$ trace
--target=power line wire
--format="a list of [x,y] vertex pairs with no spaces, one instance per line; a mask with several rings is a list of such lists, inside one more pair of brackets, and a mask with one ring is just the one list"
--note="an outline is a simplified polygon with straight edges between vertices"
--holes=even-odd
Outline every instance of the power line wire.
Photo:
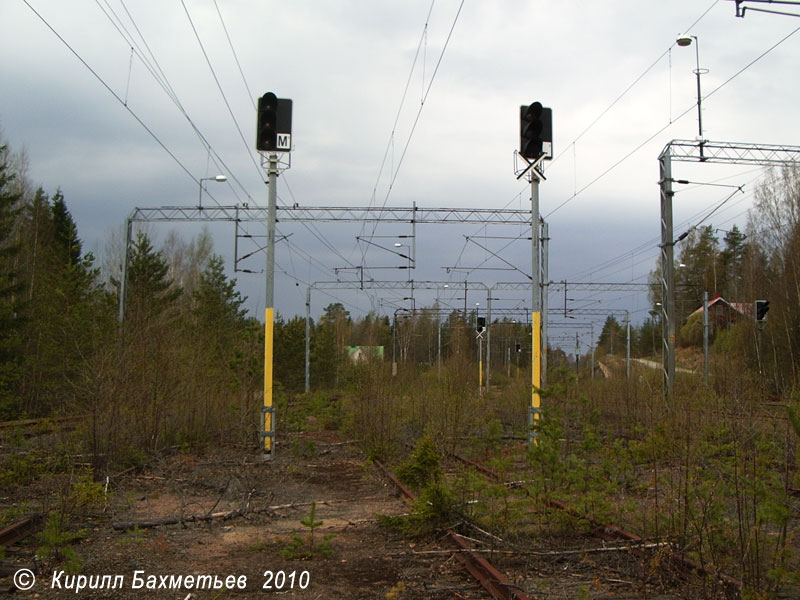
[[[399,159],[398,164],[393,174],[381,207],[385,207],[400,171],[415,131],[420,119],[422,111],[432,88],[451,38],[464,4],[464,0],[462,0],[459,6],[439,56],[417,113]],[[375,231],[377,227],[377,222],[373,227],[372,232],[369,237],[374,237]]]
[[253,104],[254,111],[257,109],[254,95],[252,93],[248,84],[237,54],[224,21],[223,17],[218,5],[217,0],[214,0],[214,5],[218,15],[222,27],[231,50],[239,72],[247,92],[248,97],[250,98]]
[[165,144],[123,100],[106,82],[50,24],[27,0],[21,0],[67,48],[102,85],[129,113],[156,142],[194,182],[198,182],[189,170]]
[[262,170],[257,162],[248,142],[243,133],[220,82],[215,70],[212,64],[189,12],[184,0],[180,0],[190,25],[218,89],[225,105],[244,145],[248,155],[263,181],[263,175]]
[[[125,41],[132,47],[136,47],[136,55],[157,83],[184,117],[205,149],[213,159],[216,168],[227,173],[231,180],[235,182],[252,203],[252,197],[236,175],[216,151],[191,118],[183,105],[143,34],[123,0],[119,2],[147,52],[141,49],[139,43],[129,31],[120,17],[113,9],[107,0],[104,0],[108,11],[101,6],[99,0],[95,0],[98,6]],[[237,201],[241,201],[239,195],[234,187],[229,186]],[[208,197],[217,202],[212,193],[208,192]],[[199,184],[199,179],[194,180]]]
[[[587,133],[647,75],[671,50],[677,42],[673,42],[666,50],[641,73],[575,138],[569,146],[574,149],[577,142]],[[671,125],[674,121],[671,117],[669,124],[657,132],[622,158],[597,177],[564,201],[543,218],[547,218],[568,203],[626,160]],[[687,31],[696,26],[711,10],[720,0],[714,0],[710,6],[688,27]],[[678,120],[693,110],[694,104],[678,117]],[[526,189],[522,189],[506,206],[522,195]],[[555,164],[564,153],[560,153],[550,164]]]

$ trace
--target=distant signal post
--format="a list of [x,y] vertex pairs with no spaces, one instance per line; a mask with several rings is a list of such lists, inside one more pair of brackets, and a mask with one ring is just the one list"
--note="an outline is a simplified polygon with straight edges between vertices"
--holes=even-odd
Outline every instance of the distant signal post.
[[539,101],[520,107],[520,141],[519,154],[527,164],[517,176],[518,179],[527,175],[531,183],[531,211],[532,257],[531,287],[532,301],[532,350],[531,354],[532,366],[531,401],[528,413],[529,443],[535,443],[536,432],[535,427],[541,417],[541,367],[542,363],[541,324],[542,299],[540,243],[539,181],[545,179],[541,167],[544,160],[549,160],[553,158],[552,110],[543,106]]
[[278,153],[289,153],[291,148],[292,99],[278,99],[274,93],[268,92],[258,100],[256,136],[256,148],[262,155],[262,166],[266,166],[268,177],[268,200],[267,223],[265,311],[264,398],[260,421],[260,431],[262,458],[269,459],[273,457],[275,438],[275,423],[273,401],[273,364],[274,290],[275,238],[276,208],[276,184],[279,167]]

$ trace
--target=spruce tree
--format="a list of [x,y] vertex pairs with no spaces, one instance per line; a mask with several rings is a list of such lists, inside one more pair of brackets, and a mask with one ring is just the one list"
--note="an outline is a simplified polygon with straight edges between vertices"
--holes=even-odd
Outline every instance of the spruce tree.
[[128,290],[126,300],[126,322],[131,324],[135,329],[154,323],[155,318],[167,311],[182,294],[182,289],[174,285],[173,281],[169,274],[169,264],[161,253],[154,249],[148,236],[144,232],[138,231],[131,248],[128,263]]
[[93,255],[81,256],[81,246],[76,227],[61,192],[57,192],[51,200],[40,188],[29,201],[24,202],[18,225],[24,249],[20,262],[23,268],[28,318],[24,331],[24,359],[20,366],[21,398],[25,411],[31,414],[48,414],[54,411],[71,411],[74,406],[75,386],[82,370],[83,363],[109,334],[103,324],[108,322],[111,312],[100,285],[98,270],[93,267]]
[[18,378],[19,350],[21,342],[20,333],[22,304],[21,299],[22,286],[17,268],[16,260],[20,252],[20,246],[14,239],[14,231],[18,214],[19,193],[15,192],[12,186],[14,175],[11,171],[7,145],[0,145],[0,419],[7,419],[17,415],[20,409],[15,389]]

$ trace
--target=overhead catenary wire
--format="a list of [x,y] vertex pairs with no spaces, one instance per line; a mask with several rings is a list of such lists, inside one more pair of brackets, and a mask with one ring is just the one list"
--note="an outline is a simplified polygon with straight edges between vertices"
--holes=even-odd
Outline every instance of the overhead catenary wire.
[[[600,180],[660,134],[667,129],[670,125],[693,111],[696,105],[694,104],[664,126],[621,158],[576,192],[558,205],[545,216],[545,219],[552,215]],[[758,56],[732,75],[724,82],[702,98],[707,99],[713,95],[786,41],[800,30],[800,26],[782,38]],[[714,6],[716,2],[701,15],[701,16],[688,30],[695,26]],[[583,131],[579,137],[583,136],[587,131]],[[607,113],[608,109],[601,114]],[[659,60],[665,55],[662,54]],[[618,102],[615,100],[612,105]],[[670,47],[674,46],[674,42]],[[594,125],[596,121],[591,124]]]
[[[798,27],[782,38],[738,71],[733,74],[724,82],[718,86],[707,95],[705,97],[707,98],[717,92],[747,69],[756,63],[795,34],[800,28]],[[728,197],[724,199],[697,223],[691,228],[693,229],[709,218],[719,210],[723,205],[728,204],[731,198],[739,191],[743,191],[740,187]],[[749,209],[723,222],[723,224],[743,214],[748,213]],[[564,205],[562,204],[556,210]]]
[[[369,204],[370,208],[377,197],[377,189],[388,157],[393,144],[394,138],[402,111],[413,76],[423,43],[427,38],[427,31],[435,0],[432,0],[425,22],[422,35],[414,56],[408,78],[405,85],[387,144],[374,186]],[[424,103],[424,95],[422,100]]]
[[[392,174],[387,190],[382,203],[381,208],[385,207],[401,169],[415,131],[418,124],[424,107],[442,63],[446,51],[462,10],[464,4],[464,0],[462,0],[458,8],[432,73],[431,78],[426,89],[400,156],[398,163]],[[371,235],[374,235],[377,226],[377,222],[373,227]]]
[[[660,237],[653,237],[630,250],[624,252],[603,262],[571,275],[569,279],[579,279],[586,276],[591,273],[603,272],[614,267],[621,262],[632,259],[636,256],[646,252],[652,252],[657,256],[660,241]],[[720,208],[724,204],[729,202],[730,197],[725,197],[712,212],[700,221],[696,220],[708,209],[704,209],[692,215],[676,226],[680,228],[685,227],[693,229],[700,225],[708,216]],[[752,194],[745,195],[734,205],[752,198]]]
[[[124,99],[117,94],[100,74],[91,67],[88,63],[47,20],[44,16],[35,9],[27,0],[22,0],[25,4],[76,58],[125,109],[137,122],[194,182],[200,182],[177,156],[127,103]],[[224,164],[189,116],[174,91],[160,66],[144,40],[143,36],[133,20],[132,16],[128,13],[135,28],[152,57],[152,63],[139,48],[136,54],[187,120],[206,148],[212,153],[216,160],[220,160]],[[138,46],[132,35],[121,25],[121,20],[118,25],[108,13],[97,3],[126,42],[131,43],[131,47]],[[319,239],[333,252],[338,252],[327,240]],[[207,198],[215,199],[211,191],[206,191]],[[226,168],[226,172],[233,174],[231,170]],[[114,18],[120,18],[112,11]],[[247,193],[244,186],[240,187]],[[323,269],[328,267],[323,264]]]
[[259,176],[263,178],[262,170],[247,140],[244,135],[228,100],[202,41],[184,0],[180,0],[196,39],[218,89],[225,105],[229,113],[241,140],[245,147],[247,155],[250,158],[259,174]]
[[[108,0],[104,0],[107,10],[100,4],[100,0],[95,0],[98,7],[127,44],[136,49],[135,54],[159,86],[180,112],[214,161],[216,168],[227,173],[232,181],[236,183],[249,200],[253,201],[252,197],[233,171],[220,156],[190,116],[183,105],[138,25],[123,0],[119,1],[124,10],[131,25],[136,32],[136,37],[129,31],[122,19],[112,8]],[[231,190],[236,198],[241,201],[235,187],[230,186]],[[215,200],[213,193],[208,192],[208,198]],[[194,180],[199,183],[199,177]]]
[[[432,0],[425,21],[422,34],[415,53],[407,80],[403,91],[384,153],[368,205],[371,208],[377,197],[377,190],[390,152],[393,148],[395,135],[409,89],[415,70],[420,51],[427,39],[427,32],[430,19],[436,0]],[[363,265],[366,253],[366,248],[363,248],[361,256],[361,264]],[[363,234],[367,223],[363,223],[359,235]],[[375,227],[373,227],[373,236],[375,231]]]
[[248,98],[250,98],[253,104],[254,112],[257,108],[255,97],[251,91],[232,41],[221,12],[219,8],[217,0],[214,0],[214,5],[227,41],[229,46],[246,90]]
[[23,2],[79,61],[124,108],[136,121],[191,179],[196,182],[197,180],[188,168],[145,123],[142,119],[131,107],[126,105],[124,101],[110,86],[57,31],[53,27],[27,0],[22,0]]
[[[653,239],[639,246],[632,252],[625,253],[608,261],[594,271],[585,271],[567,279],[578,279],[590,272],[596,274],[596,271],[605,271],[605,276],[610,277],[620,272],[649,261],[654,261],[659,257],[658,239]],[[679,226],[692,225],[690,230],[695,228],[712,213],[710,213],[698,222],[697,219],[706,212],[706,208],[682,222]],[[633,259],[637,255],[643,255],[632,265],[626,264],[614,271],[606,272],[611,268],[629,259]],[[627,281],[631,283],[649,278],[650,272],[632,278]],[[596,292],[582,297],[582,301],[598,298],[602,292]],[[612,303],[625,298],[624,296],[615,298],[603,298],[604,302]],[[730,198],[725,198],[711,212],[716,212],[722,205],[728,202]],[[752,198],[752,193],[748,196],[744,196],[736,204]],[[747,210],[732,217],[735,218],[747,212]],[[729,209],[732,204],[728,204]],[[555,294],[552,290],[550,293]]]
[[[327,230],[326,229],[324,226],[317,230],[320,234],[321,233]],[[217,5],[217,9],[219,12],[219,8]],[[216,5],[216,0],[215,1],[215,7]],[[350,258],[352,259],[352,255]],[[217,65],[218,67],[220,66],[218,65]],[[224,27],[224,22],[223,25]],[[206,42],[208,41],[207,39]],[[210,186],[213,187],[215,186]],[[196,14],[195,16],[197,16]],[[463,19],[462,20],[463,22]],[[423,97],[424,99],[424,96]],[[393,171],[394,173],[394,170]]]
[[[614,266],[622,260],[626,260],[637,254],[651,249],[656,250],[660,241],[660,237],[656,236],[635,247],[607,260],[570,275],[568,279],[579,279],[591,273],[595,273]],[[720,178],[709,183],[716,184],[731,179],[740,177],[745,174],[759,173],[759,175],[750,179],[742,185],[742,187],[751,185],[759,179],[763,171],[760,167],[756,169],[751,169],[744,172]],[[690,216],[684,221],[678,224],[677,227],[688,226],[704,212],[702,210]],[[752,194],[743,196],[740,200],[728,204],[728,209],[752,198]],[[676,191],[675,194],[685,194],[701,184],[698,184]],[[732,218],[740,217],[741,213]]]
[[[800,27],[794,29],[736,72],[705,96],[707,98],[714,94],[763,58],[797,33]],[[597,178],[578,192],[579,194],[617,166],[624,160],[628,158],[633,153],[629,153],[611,167],[605,171]],[[561,208],[574,198],[578,194],[574,194],[560,204],[546,216],[548,217]],[[689,113],[694,109],[694,105],[679,115],[679,119]],[[728,198],[708,215],[709,217],[725,203],[731,198]],[[656,137],[652,135],[645,143]],[[640,144],[634,151],[634,152],[644,145]],[[661,131],[667,128],[663,127]]]
[[[653,134],[602,172],[577,192],[559,204],[544,217],[547,218],[562,208],[576,197],[592,186],[650,142],[673,124],[669,122]],[[713,95],[747,70],[798,32],[800,27],[797,27],[766,50],[703,97],[703,99],[707,99]],[[694,110],[697,104],[693,104],[682,112],[675,121],[679,120]]]
[[[675,45],[674,40],[667,49],[663,52],[648,66],[596,117],[581,132],[568,146],[571,150],[574,157],[576,143],[587,133],[643,79],[670,51]],[[590,182],[578,190],[576,180],[574,193],[544,217],[546,219],[597,182],[633,155],[640,149],[665,130],[675,121],[692,112],[694,105],[688,108],[675,119],[670,116],[669,123],[632,150]],[[691,30],[712,10],[719,0],[714,0],[686,30]],[[506,206],[521,196],[527,190],[527,186],[511,199]],[[562,152],[551,161],[551,165],[556,163],[564,153]]]
[[[338,257],[351,267],[355,267],[355,265],[346,258],[319,230],[315,225],[302,222],[303,226],[329,250],[330,252]],[[293,203],[297,204],[297,203],[290,185],[284,176],[282,179],[287,191],[292,199]],[[281,200],[280,195],[278,195],[278,199]],[[334,267],[330,267],[331,272]]]
[[[108,0],[103,0],[112,15],[109,15],[96,0],[98,5],[123,38],[138,49],[137,55],[153,78],[165,92],[184,117],[212,158],[217,169],[226,172],[230,179],[237,184],[251,203],[253,199],[236,174],[220,156],[189,115],[179,98],[177,93],[173,87],[132,14],[123,0],[119,1],[138,37],[146,50],[144,53],[138,42],[128,30],[121,18],[115,13]],[[235,186],[229,186],[237,201],[241,201]],[[212,193],[208,191],[207,196],[211,199],[216,201]]]

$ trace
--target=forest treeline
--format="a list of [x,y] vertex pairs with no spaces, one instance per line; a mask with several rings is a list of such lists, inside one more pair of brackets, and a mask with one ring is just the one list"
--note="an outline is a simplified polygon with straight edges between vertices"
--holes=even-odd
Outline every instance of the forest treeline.
[[[225,276],[223,258],[215,253],[207,231],[187,243],[172,233],[158,249],[145,231],[136,231],[129,249],[124,321],[119,320],[119,303],[122,248],[112,248],[103,262],[85,250],[63,192],[47,193],[28,180],[24,158],[3,144],[0,148],[0,420],[69,415],[85,415],[78,442],[93,457],[95,469],[142,463],[150,456],[170,447],[196,447],[215,442],[256,444],[259,412],[263,399],[263,323],[248,315],[235,281]],[[280,316],[276,325],[276,355],[279,397],[283,389],[297,390],[303,387],[304,321],[297,340],[297,318],[286,322]],[[321,386],[334,383],[336,375],[334,346],[338,331],[335,310],[312,329],[315,362],[323,367],[313,373]]]
[[[255,444],[263,381],[263,325],[244,310],[244,302],[206,232],[187,242],[172,233],[158,249],[145,231],[136,231],[130,249],[124,322],[118,319],[121,249],[109,250],[104,262],[85,250],[64,193],[39,190],[27,178],[24,159],[4,145],[0,149],[0,420],[68,414],[88,414],[84,442],[100,463],[131,464],[165,448],[223,440]],[[760,330],[751,317],[714,332],[714,353],[725,355],[725,363],[761,373],[774,394],[797,389],[800,342],[800,175],[796,169],[770,172],[758,192],[746,234],[733,227],[720,241],[712,225],[691,229],[679,247],[676,272],[677,306],[682,327],[679,343],[698,344],[696,323],[689,317],[702,303],[703,290],[739,304],[765,298],[771,301],[768,320]],[[435,306],[387,317],[374,314],[353,318],[341,303],[331,303],[311,329],[311,380],[314,388],[335,388],[353,373],[345,346],[384,346],[384,363],[397,362],[400,368],[431,368],[451,360],[477,361],[473,315],[454,311],[444,314]],[[279,316],[275,326],[275,374],[278,396],[303,392],[305,375],[305,318]],[[492,323],[492,366],[497,374],[508,374],[531,363],[529,325],[505,319]],[[631,328],[632,356],[652,356],[660,352],[659,291],[654,286],[651,315]],[[610,316],[602,329],[596,352],[624,356],[627,335],[623,325]],[[563,351],[551,351],[552,367],[566,360]]]
[[[124,319],[120,320],[119,302],[122,247],[111,239],[103,260],[86,251],[62,191],[49,194],[29,181],[24,157],[0,145],[0,421],[22,418],[85,415],[78,442],[92,456],[97,473],[111,466],[137,465],[167,448],[198,447],[210,443],[256,444],[263,394],[264,324],[247,313],[235,281],[226,276],[222,257],[214,253],[212,240],[206,231],[187,243],[172,232],[158,249],[146,231],[135,232],[129,249]],[[347,358],[346,345],[392,346],[392,325],[387,318],[370,314],[354,320],[340,303],[331,303],[311,329],[311,379],[315,388],[330,389],[347,380],[354,368]],[[275,326],[275,381],[277,401],[285,404],[287,395],[304,391],[305,319],[277,316]],[[444,330],[444,342],[449,354],[468,353],[462,318],[453,315]],[[413,353],[407,327],[397,336],[398,356],[411,361]],[[414,318],[417,328],[428,312]]]

